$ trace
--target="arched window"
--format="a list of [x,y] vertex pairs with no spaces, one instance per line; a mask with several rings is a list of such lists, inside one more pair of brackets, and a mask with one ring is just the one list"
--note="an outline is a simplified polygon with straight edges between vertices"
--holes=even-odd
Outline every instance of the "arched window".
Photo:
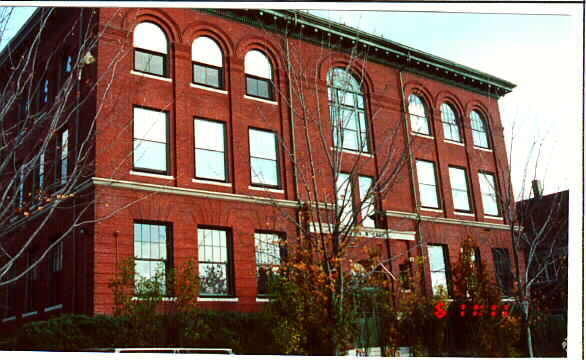
[[470,114],[471,124],[473,136],[473,141],[474,145],[483,148],[490,148],[490,145],[488,133],[488,127],[486,122],[480,114],[476,111],[472,111]]
[[327,78],[330,113],[333,127],[334,145],[336,147],[361,152],[369,152],[368,131],[365,109],[365,103],[360,84],[352,75],[342,68],[335,68],[329,71]]
[[266,55],[257,50],[251,50],[246,54],[245,59],[246,89],[246,95],[267,99],[273,99],[272,83],[272,66]]
[[409,98],[409,109],[411,125],[412,131],[416,133],[427,135],[431,135],[431,131],[428,120],[424,103],[420,97],[412,94]]
[[455,113],[452,107],[446,103],[443,103],[440,108],[444,134],[444,139],[453,141],[461,143],[462,142],[461,132],[459,122]]
[[134,70],[150,74],[167,77],[168,75],[168,41],[166,35],[160,27],[150,22],[144,22],[139,24],[135,27],[133,39],[134,53]]
[[221,89],[223,88],[223,55],[221,49],[215,41],[206,36],[201,36],[194,40],[192,46],[193,78],[193,83],[201,85]]

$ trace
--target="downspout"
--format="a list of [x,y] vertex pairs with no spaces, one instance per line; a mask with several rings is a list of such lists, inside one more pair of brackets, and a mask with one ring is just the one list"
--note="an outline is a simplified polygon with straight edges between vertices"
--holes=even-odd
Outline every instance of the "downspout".
[[291,147],[291,154],[293,165],[293,176],[294,188],[295,192],[294,195],[300,206],[302,205],[301,199],[299,197],[298,178],[298,174],[296,152],[296,146],[295,125],[293,103],[292,89],[291,78],[291,69],[290,54],[288,34],[286,30],[285,35],[285,45],[287,65],[287,77],[288,89],[290,125]]
[[[420,215],[421,207],[420,202],[416,186],[415,175],[413,166],[414,162],[412,149],[411,146],[412,141],[411,140],[409,121],[408,122],[407,111],[403,75],[404,67],[399,70],[400,85],[402,106],[402,115],[407,142],[407,150],[409,158],[409,164],[408,168],[412,187],[412,191],[415,202],[416,214],[416,239],[419,249],[419,253],[423,256],[425,256],[425,251],[423,239],[421,232],[421,213]],[[426,275],[426,270],[425,261],[422,261],[421,266],[422,275],[421,284],[424,295],[427,295],[425,273]]]

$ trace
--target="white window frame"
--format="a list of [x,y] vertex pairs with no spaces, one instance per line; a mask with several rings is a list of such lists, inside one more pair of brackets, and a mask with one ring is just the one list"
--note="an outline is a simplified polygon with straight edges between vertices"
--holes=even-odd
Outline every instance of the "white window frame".
[[[441,209],[441,200],[440,195],[438,189],[438,179],[436,167],[434,162],[426,160],[421,159],[417,159],[416,162],[418,185],[420,205],[424,208],[437,209]],[[436,204],[424,203],[423,195],[425,187],[433,187],[435,192]],[[421,175],[425,172],[423,166],[428,166],[426,165],[431,165],[433,172],[433,183],[426,179],[422,179]]]
[[[426,104],[423,100],[421,96],[413,94],[409,95],[409,111],[410,117],[411,131],[417,134],[420,134],[428,136],[433,136],[429,118],[427,114],[427,109]],[[427,131],[421,131],[422,129]]]
[[263,292],[260,288],[261,276],[268,273],[268,277],[267,281],[270,281],[270,277],[275,274],[284,259],[283,235],[272,232],[257,231],[255,234],[255,251],[256,265],[257,287],[257,295],[270,295],[268,291]]
[[[453,166],[449,166],[449,175],[452,195],[452,199],[454,210],[458,211],[467,212],[472,212],[472,207],[470,199],[469,184],[467,173],[466,169],[464,168]],[[456,201],[458,193],[464,193],[466,196],[466,208],[457,207],[457,203]],[[456,178],[458,176],[463,176],[464,184],[464,188],[457,187],[456,183],[459,182]]]
[[[481,171],[479,173],[479,181],[484,215],[491,216],[500,216],[500,210],[497,184],[495,175],[492,173]],[[487,212],[487,208],[491,207],[496,208],[496,212]]]
[[473,110],[470,114],[471,127],[473,136],[473,142],[474,146],[484,149],[491,149],[490,132],[488,127],[488,123],[485,117],[477,111]]
[[[223,228],[219,228],[203,226],[197,228],[198,256],[198,273],[201,280],[200,291],[201,298],[210,297],[232,297],[234,293],[233,267],[232,252],[232,235],[230,230]],[[218,266],[223,267],[223,272],[225,284],[225,291],[221,292],[205,292],[206,276],[204,276],[206,265]],[[209,256],[208,250],[211,254],[211,260]]]
[[[170,166],[169,137],[169,120],[167,112],[143,107],[137,106],[133,106],[133,152],[132,169],[139,172],[154,173],[164,175],[168,175]],[[165,154],[165,169],[143,167],[137,166],[137,161],[141,161],[144,154],[139,158],[137,158],[137,150],[139,149],[141,141],[142,142],[164,144]],[[161,117],[165,118],[156,118],[153,120],[147,120],[153,122],[150,128],[147,130],[145,134],[137,134],[137,121],[142,121],[140,117],[141,114],[145,116]],[[164,141],[154,130],[156,125],[154,122],[159,122],[164,120]],[[140,132],[144,132],[142,129]]]
[[[169,42],[164,30],[158,25],[152,22],[141,22],[134,28],[133,39],[134,56],[133,69],[138,72],[166,78],[169,78]],[[161,58],[162,64],[162,74],[144,69],[137,68],[137,52],[151,56]]]
[[[274,188],[280,188],[281,186],[280,166],[279,161],[278,140],[277,133],[269,130],[265,130],[254,128],[249,128],[250,172],[250,177],[251,185],[254,186]],[[266,134],[271,134],[273,138],[274,150],[270,155],[270,157],[266,157],[259,155],[253,142],[255,139],[255,135]],[[268,181],[264,178],[263,174],[255,169],[254,160],[269,161],[273,162],[276,176],[275,182]]]
[[[451,141],[458,143],[463,143],[462,130],[460,121],[458,116],[453,106],[447,103],[443,103],[440,108],[441,114],[442,126],[444,134],[444,140]],[[453,137],[455,133],[456,137]]]
[[[228,171],[226,133],[226,125],[224,122],[199,118],[195,118],[194,121],[194,134],[195,148],[194,152],[195,164],[195,178],[214,181],[228,182]],[[198,153],[206,152],[221,153],[222,155],[222,159],[221,164],[214,164],[222,167],[222,176],[210,177],[198,172],[203,161],[198,161]],[[212,127],[221,126],[219,133],[208,134],[204,134],[204,137],[200,137],[198,142],[198,135],[201,130],[202,132],[206,122],[207,123],[213,126],[211,127],[207,126],[210,130]]]
[[[428,254],[432,287],[432,291],[434,296],[440,295],[438,285],[443,286],[449,296],[450,292],[450,285],[449,256],[449,249],[447,245],[441,244],[428,244]],[[431,249],[441,249],[442,257],[442,264],[436,264],[433,262],[433,258],[429,253],[433,250]]]
[[[215,89],[224,89],[224,78],[223,53],[220,47],[216,41],[210,37],[204,35],[195,39],[192,44],[192,72],[193,70],[192,83],[200,86],[209,87]],[[217,85],[210,83],[207,79],[208,71],[217,71],[218,81]],[[201,71],[205,71],[205,76],[206,80],[202,81],[197,81],[197,73]]]

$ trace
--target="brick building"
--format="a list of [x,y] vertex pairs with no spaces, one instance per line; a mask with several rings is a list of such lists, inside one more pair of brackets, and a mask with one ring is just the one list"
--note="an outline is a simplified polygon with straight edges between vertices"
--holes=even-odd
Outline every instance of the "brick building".
[[[355,201],[361,200],[363,189],[370,189],[396,151],[408,157],[387,193],[372,200],[372,206],[349,212],[357,226],[355,236],[365,239],[371,247],[400,260],[390,262],[390,273],[414,275],[413,257],[426,255],[425,287],[431,296],[439,285],[450,288],[450,265],[458,260],[461,241],[470,237],[478,243],[478,258],[493,276],[510,268],[511,236],[497,197],[509,186],[507,158],[497,100],[515,86],[504,80],[409,47],[297,11],[160,9],[85,9],[90,31],[101,35],[90,51],[95,61],[79,68],[80,92],[87,95],[77,122],[72,120],[62,128],[56,152],[46,155],[45,177],[58,179],[73,171],[74,155],[81,145],[77,140],[92,132],[91,171],[84,174],[84,190],[75,195],[95,202],[81,219],[101,219],[78,227],[37,266],[34,274],[4,288],[2,322],[32,320],[67,312],[97,314],[112,313],[113,297],[108,285],[120,261],[134,255],[138,273],[148,278],[158,269],[166,271],[194,256],[202,279],[201,307],[226,310],[256,311],[266,299],[259,264],[269,263],[282,256],[273,239],[293,239],[298,235],[295,223],[284,219],[296,217],[301,205],[309,199],[302,186],[310,164],[321,169],[334,152],[343,159],[339,178],[347,181],[343,191]],[[42,58],[53,74],[40,91],[54,102],[62,73],[71,63],[80,35],[73,34],[56,56]],[[68,35],[78,17],[72,9],[58,9],[49,22],[47,46]],[[43,250],[68,224],[66,217],[50,220],[36,246]],[[335,181],[325,170],[315,181],[326,207],[340,198],[339,191],[327,191]],[[35,15],[13,40],[14,48],[23,47],[33,32]],[[303,125],[302,111],[322,113],[320,125]],[[296,87],[292,79],[304,69],[304,86]],[[304,150],[310,140],[320,145],[313,154]],[[332,134],[330,130],[339,113],[349,118],[337,123]],[[359,172],[344,168],[360,162]],[[18,244],[19,236],[11,235],[12,245]],[[3,76],[8,73],[4,53]],[[34,186],[25,178],[24,188]],[[389,134],[395,134],[389,150]],[[86,119],[95,119],[95,129]]]

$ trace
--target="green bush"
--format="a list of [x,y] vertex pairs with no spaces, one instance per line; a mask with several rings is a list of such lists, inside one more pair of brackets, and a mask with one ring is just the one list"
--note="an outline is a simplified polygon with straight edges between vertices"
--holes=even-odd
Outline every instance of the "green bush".
[[156,315],[153,326],[147,331],[138,328],[129,317],[100,315],[94,316],[68,314],[45,321],[32,322],[24,325],[16,334],[16,338],[7,336],[0,339],[1,348],[24,350],[80,351],[95,348],[132,347],[213,347],[230,348],[237,354],[274,354],[278,352],[272,337],[270,324],[263,313],[247,313],[204,311]]

